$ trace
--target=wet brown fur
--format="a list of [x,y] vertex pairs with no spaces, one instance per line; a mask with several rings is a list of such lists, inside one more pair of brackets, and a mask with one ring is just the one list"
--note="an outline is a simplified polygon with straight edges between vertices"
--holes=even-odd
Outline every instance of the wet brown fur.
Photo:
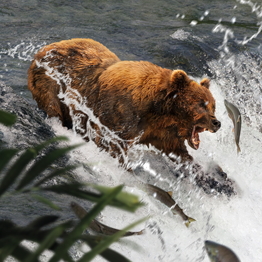
[[[48,63],[48,67],[54,68],[63,76],[69,75],[72,80],[71,87],[76,90],[87,99],[87,106],[92,108],[101,123],[113,131],[118,131],[119,136],[123,139],[130,140],[142,133],[139,142],[148,145],[153,145],[167,154],[172,152],[186,160],[191,160],[192,158],[187,151],[184,141],[189,139],[192,133],[193,126],[197,124],[212,131],[212,119],[215,119],[215,101],[209,89],[209,79],[203,79],[200,84],[190,79],[184,71],[166,69],[145,61],[122,61],[113,53],[100,43],[90,39],[73,39],[51,44],[41,49],[35,56],[28,73],[28,87],[31,91],[40,108],[45,110],[50,117],[58,116],[65,127],[72,127],[72,122],[67,106],[59,100],[58,95],[60,87],[56,81],[46,74],[45,63]],[[96,143],[101,146],[101,140],[97,138]],[[84,127],[87,117],[82,121]],[[67,87],[62,84],[63,92]],[[74,110],[74,115],[79,111]]]

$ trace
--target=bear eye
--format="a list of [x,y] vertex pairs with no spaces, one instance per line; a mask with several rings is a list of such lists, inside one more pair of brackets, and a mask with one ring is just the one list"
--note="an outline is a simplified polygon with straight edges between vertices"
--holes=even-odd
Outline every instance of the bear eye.
[[206,109],[207,103],[205,101],[201,101],[200,104],[201,107],[205,109]]

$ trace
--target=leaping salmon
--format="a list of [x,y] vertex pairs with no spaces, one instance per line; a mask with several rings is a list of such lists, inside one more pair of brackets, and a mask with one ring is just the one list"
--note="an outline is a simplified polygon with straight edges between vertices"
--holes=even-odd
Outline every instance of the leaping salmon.
[[239,258],[236,255],[232,250],[227,247],[211,241],[205,241],[205,247],[206,249],[211,262],[240,262]]
[[229,116],[232,120],[234,125],[234,130],[233,128],[235,139],[235,140],[237,147],[237,153],[239,153],[241,151],[239,146],[239,142],[241,129],[241,115],[239,109],[234,105],[226,100],[224,100],[224,103],[227,110]]
[[167,192],[156,186],[149,184],[140,183],[138,186],[139,187],[149,195],[153,196],[154,197],[158,200],[164,204],[169,207],[173,214],[179,214],[185,223],[186,226],[189,227],[190,223],[196,220],[184,214],[183,210],[180,208],[172,197],[172,192]]
[[[95,219],[93,219],[89,226],[90,229],[98,233],[106,235],[112,235],[120,231],[120,230],[107,226],[101,223]],[[71,207],[74,212],[79,219],[82,219],[87,213],[87,212],[83,207],[78,204],[74,202],[71,202]],[[138,232],[126,232],[122,237],[135,235],[139,235],[143,234],[144,230],[142,230]]]

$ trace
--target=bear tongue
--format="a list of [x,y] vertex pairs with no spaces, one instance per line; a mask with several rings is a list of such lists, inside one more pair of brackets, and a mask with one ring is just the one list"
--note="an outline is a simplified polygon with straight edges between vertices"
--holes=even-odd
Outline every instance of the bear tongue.
[[[194,125],[190,141],[193,147],[197,150],[199,147],[200,142],[199,138],[198,131],[202,132],[202,128],[199,128],[195,126]],[[204,132],[204,129],[203,130]]]
[[196,132],[195,132],[193,137],[192,138],[192,143],[195,148],[196,149],[200,148],[199,147],[200,142],[198,133]]

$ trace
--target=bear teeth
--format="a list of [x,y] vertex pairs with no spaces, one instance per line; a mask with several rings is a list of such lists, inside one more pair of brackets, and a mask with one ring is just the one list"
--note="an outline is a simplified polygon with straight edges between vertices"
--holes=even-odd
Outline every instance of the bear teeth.
[[198,140],[195,139],[197,138],[193,138],[193,143],[195,144],[199,144],[201,142]]

